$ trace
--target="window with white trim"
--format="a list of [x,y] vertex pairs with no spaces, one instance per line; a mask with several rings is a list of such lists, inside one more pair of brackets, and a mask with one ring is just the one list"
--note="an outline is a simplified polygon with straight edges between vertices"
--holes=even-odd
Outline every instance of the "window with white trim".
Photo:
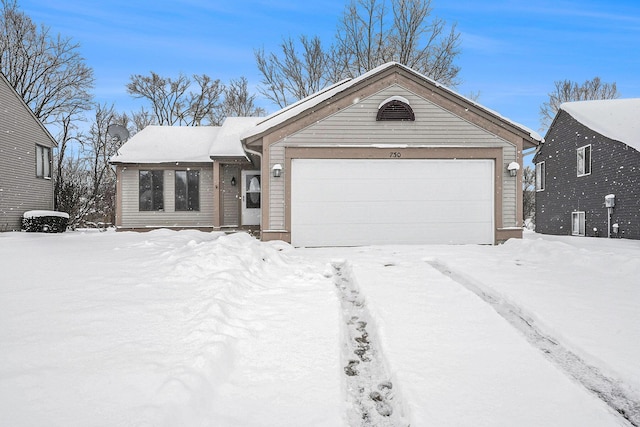
[[546,176],[545,166],[545,162],[538,162],[540,163],[536,163],[535,168],[536,176],[535,174],[535,179],[536,191],[544,191],[545,189],[546,181],[545,174]]
[[585,212],[572,212],[572,224],[571,228],[572,232],[572,235],[579,236],[585,236]]
[[591,145],[587,145],[577,149],[577,176],[583,176],[591,174]]
[[36,176],[40,178],[51,178],[51,148],[39,145],[36,145]]

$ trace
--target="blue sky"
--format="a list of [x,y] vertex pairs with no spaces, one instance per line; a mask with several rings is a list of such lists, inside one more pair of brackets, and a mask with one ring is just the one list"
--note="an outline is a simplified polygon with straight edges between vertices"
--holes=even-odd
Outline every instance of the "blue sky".
[[[224,81],[244,75],[254,87],[260,83],[260,75],[255,65],[254,49],[264,47],[267,52],[277,49],[282,37],[318,34],[328,45],[332,42],[336,26],[348,0],[301,1],[297,0],[184,0],[180,1],[114,0],[19,0],[20,8],[36,21],[50,26],[52,31],[72,38],[81,44],[81,52],[95,72],[96,82],[95,94],[98,101],[112,103],[121,111],[136,110],[139,104],[126,93],[125,87],[131,74],[148,74],[152,71],[168,77],[184,74],[205,74]],[[623,98],[640,97],[640,3],[636,0],[433,0],[434,15],[456,25],[461,35],[461,51],[457,63],[461,68],[462,84],[454,89],[464,95],[480,93],[478,102],[511,119],[535,130],[539,129],[539,109],[556,80],[569,79],[580,82],[599,76],[604,82],[616,82]],[[272,112],[277,108],[261,99],[260,104]]]

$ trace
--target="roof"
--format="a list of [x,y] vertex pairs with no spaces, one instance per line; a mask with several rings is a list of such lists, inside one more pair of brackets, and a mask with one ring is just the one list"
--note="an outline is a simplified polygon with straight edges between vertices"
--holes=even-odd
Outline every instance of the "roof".
[[639,151],[640,151],[640,104],[640,98],[598,100],[570,102],[561,104],[560,109],[565,111],[582,124],[608,138],[619,141],[626,144]]
[[151,125],[136,134],[125,143],[111,159],[111,163],[134,163],[213,162],[212,157],[247,158],[238,135],[253,125],[259,118],[249,117],[247,118],[227,118],[221,126],[167,126]]
[[259,117],[229,117],[226,118],[215,139],[214,144],[211,145],[209,153],[210,157],[215,158],[234,158],[241,157],[246,158],[246,154],[242,145],[240,135],[253,126],[259,121],[263,119]]
[[419,73],[414,70],[396,62],[389,62],[375,68],[364,74],[356,78],[344,80],[297,102],[263,119],[255,127],[250,129],[241,136],[243,140],[258,136],[282,124],[305,111],[312,109],[329,100],[336,95],[349,89],[379,73],[391,68],[398,67],[427,81],[469,104],[474,106],[527,134],[534,142],[542,142],[543,138],[538,133],[495,112],[458,93]]

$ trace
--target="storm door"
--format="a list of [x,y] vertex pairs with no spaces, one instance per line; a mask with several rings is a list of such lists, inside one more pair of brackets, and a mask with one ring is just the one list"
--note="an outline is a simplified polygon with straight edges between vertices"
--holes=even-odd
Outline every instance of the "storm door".
[[242,225],[260,225],[261,213],[261,178],[260,171],[242,171]]

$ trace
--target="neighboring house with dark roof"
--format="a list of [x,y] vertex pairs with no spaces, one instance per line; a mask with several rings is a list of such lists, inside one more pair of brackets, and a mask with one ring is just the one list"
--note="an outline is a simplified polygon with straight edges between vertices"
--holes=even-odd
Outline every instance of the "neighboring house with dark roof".
[[[534,160],[536,167],[536,232],[547,234],[607,237],[607,236],[640,239],[640,99],[616,99],[614,100],[584,101],[562,104],[542,144],[538,147]],[[607,198],[611,200],[614,206],[608,206]]]
[[53,210],[54,206],[53,194],[54,190],[52,176],[52,151],[56,144],[55,140],[2,74],[0,72],[0,231],[20,230],[22,216],[25,211],[36,210]]
[[346,246],[397,243],[469,243],[492,244],[522,235],[522,150],[537,146],[542,137],[399,63],[387,63],[361,76],[335,84],[265,118],[230,118],[220,127],[185,128],[149,127],[131,138],[112,159],[117,171],[117,229],[136,230],[157,227],[193,227],[210,230],[255,229],[263,240],[284,240],[298,246]]

